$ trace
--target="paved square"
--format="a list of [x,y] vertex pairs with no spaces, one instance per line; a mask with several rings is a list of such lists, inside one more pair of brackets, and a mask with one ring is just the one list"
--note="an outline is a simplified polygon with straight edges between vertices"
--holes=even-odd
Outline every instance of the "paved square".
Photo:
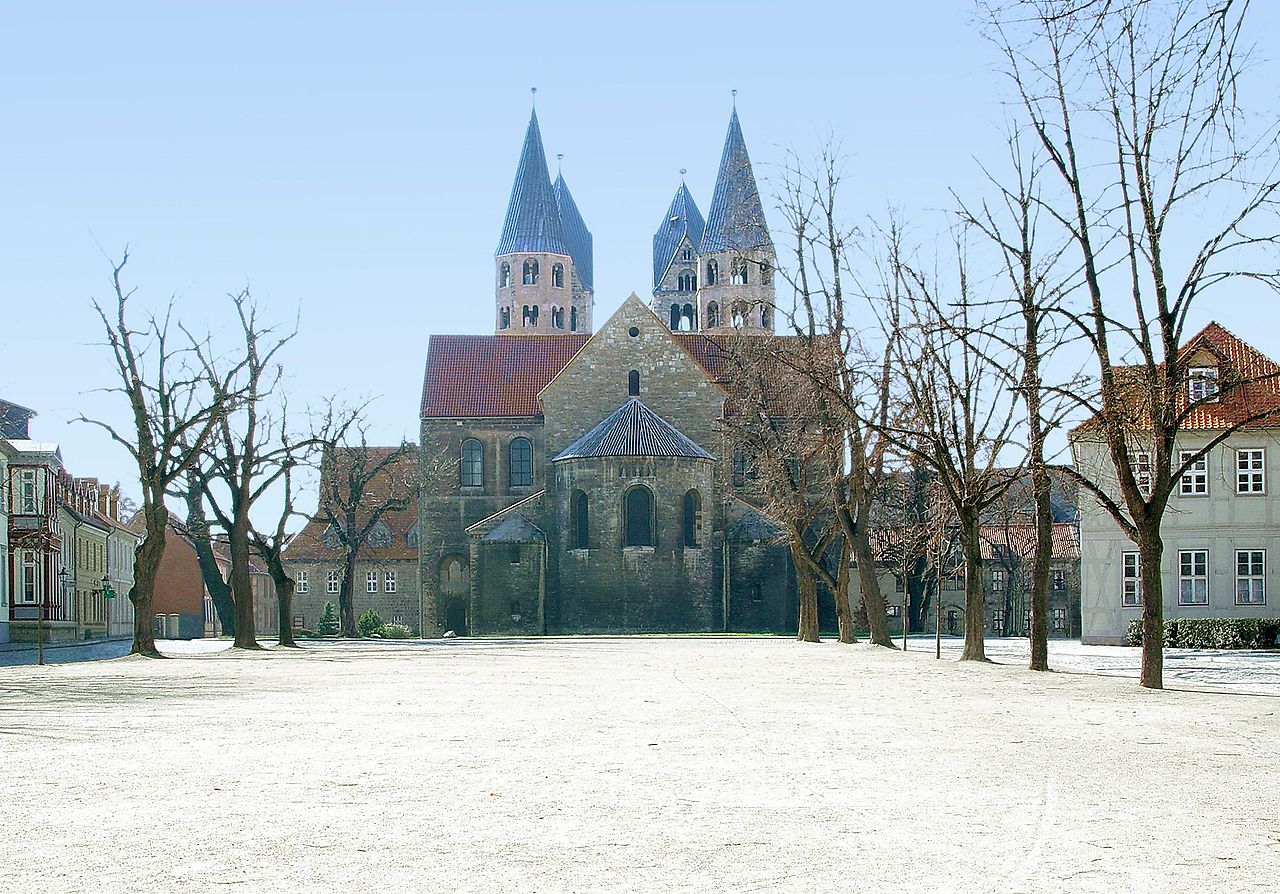
[[785,638],[688,638],[455,640],[430,644],[333,644],[259,655],[212,655],[161,662],[134,659],[0,670],[0,796],[7,832],[0,840],[0,890],[32,892],[376,891],[591,892],[688,891],[826,892],[864,890],[950,892],[1274,891],[1280,874],[1280,699],[1248,694],[1141,691],[1128,680],[1070,674],[1035,675],[1014,667],[964,665],[859,646],[799,645]]

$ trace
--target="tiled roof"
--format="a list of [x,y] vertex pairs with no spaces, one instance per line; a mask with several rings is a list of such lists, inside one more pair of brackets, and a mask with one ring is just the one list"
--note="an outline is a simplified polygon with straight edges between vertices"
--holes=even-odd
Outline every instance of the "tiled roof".
[[588,290],[594,290],[593,281],[593,238],[581,215],[562,175],[558,175],[553,187],[554,196],[561,222],[562,233],[580,280]]
[[[979,533],[981,558],[985,561],[999,559],[1007,550],[1022,559],[1029,560],[1034,557],[1036,537],[1035,526],[1031,524],[991,524],[982,526]],[[1079,539],[1075,525],[1068,523],[1053,524],[1052,539],[1052,558],[1057,559],[1080,559]]]
[[736,249],[772,247],[757,186],[735,108],[732,114],[704,234],[698,250],[703,253]]
[[[405,497],[408,504],[403,510],[384,513],[380,519],[390,535],[390,544],[377,547],[367,543],[359,551],[362,560],[405,560],[417,558],[417,548],[408,546],[408,535],[417,522],[418,502],[417,450],[411,450],[392,462],[370,483],[365,492],[365,511],[357,517],[362,524],[374,506],[385,503],[392,494]],[[290,542],[285,553],[285,561],[339,561],[340,550],[325,544],[324,537],[328,526],[326,522],[312,517]],[[361,448],[328,452],[322,461],[321,475],[322,485],[342,466],[344,453],[351,453]],[[369,465],[373,466],[399,449],[395,447],[367,447]]]
[[632,398],[560,453],[555,460],[592,457],[677,457],[713,459],[711,455],[636,398]]
[[681,241],[687,236],[696,252],[703,237],[705,222],[687,186],[682,182],[674,197],[663,221],[653,237],[653,288],[658,288],[673,260]]
[[530,119],[510,198],[503,230],[495,255],[523,252],[546,252],[571,255],[564,237],[561,221],[549,175],[537,120],[535,112]]

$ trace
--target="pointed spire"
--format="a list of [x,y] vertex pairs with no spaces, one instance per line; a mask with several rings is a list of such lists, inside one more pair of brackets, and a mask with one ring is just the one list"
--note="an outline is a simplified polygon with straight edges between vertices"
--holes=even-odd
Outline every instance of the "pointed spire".
[[682,179],[664,219],[653,237],[654,290],[658,288],[671,265],[683,238],[687,236],[696,252],[703,237],[704,220],[692,196],[683,180],[684,169],[681,169]]
[[523,252],[548,252],[569,255],[569,251],[566,244],[549,174],[535,110],[531,115],[514,181],[502,234],[495,255]]
[[[580,213],[565,181],[562,173],[558,173],[553,189],[554,196],[562,226],[562,233],[579,279],[586,289],[593,291],[593,238]],[[558,155],[556,159],[562,159],[563,155]]]
[[759,193],[737,114],[735,96],[735,108],[732,112],[705,232],[699,250],[703,253],[728,250],[772,247]]

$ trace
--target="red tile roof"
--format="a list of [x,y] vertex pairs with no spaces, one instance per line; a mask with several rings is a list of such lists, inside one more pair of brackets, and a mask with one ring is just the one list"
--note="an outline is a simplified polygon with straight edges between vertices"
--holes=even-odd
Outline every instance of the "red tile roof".
[[[420,415],[424,417],[464,418],[475,417],[539,417],[543,414],[537,395],[590,339],[585,333],[541,336],[495,335],[491,336],[435,335],[429,342]],[[699,333],[675,333],[674,337],[704,369],[712,380],[722,384],[727,373],[726,354],[721,341],[732,336],[710,336]]]

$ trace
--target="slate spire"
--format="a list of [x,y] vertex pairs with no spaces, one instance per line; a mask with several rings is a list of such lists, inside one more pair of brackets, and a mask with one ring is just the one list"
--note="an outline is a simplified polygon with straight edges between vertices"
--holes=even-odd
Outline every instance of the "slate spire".
[[530,252],[543,252],[571,255],[565,239],[562,224],[549,174],[537,117],[535,110],[531,115],[513,185],[505,221],[496,255]]
[[582,217],[563,177],[559,172],[552,189],[562,228],[562,233],[579,278],[585,288],[593,292],[593,238]]
[[657,289],[665,276],[683,239],[686,235],[696,252],[704,235],[704,220],[690,192],[682,180],[662,222],[653,237],[653,288]]
[[738,249],[772,248],[772,242],[768,232],[761,201],[735,107],[731,117],[704,234],[699,248],[700,254]]

